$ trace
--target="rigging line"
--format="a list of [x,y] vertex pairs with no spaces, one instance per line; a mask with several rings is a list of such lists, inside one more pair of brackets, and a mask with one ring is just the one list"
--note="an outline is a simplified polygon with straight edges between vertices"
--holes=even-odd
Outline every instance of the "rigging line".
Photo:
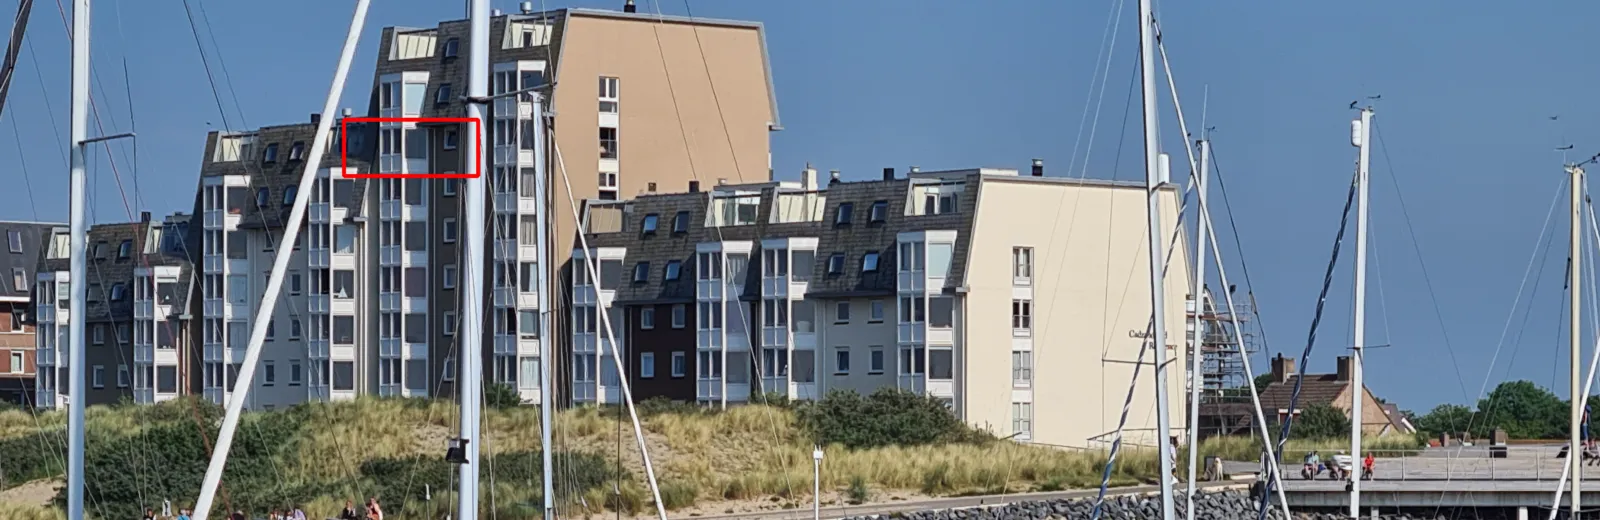
[[[1071,157],[1068,164],[1068,174],[1076,169],[1084,133],[1084,126],[1090,115],[1089,104],[1094,101],[1095,126],[1097,126],[1100,110],[1103,106],[1105,85],[1109,80],[1110,67],[1117,40],[1116,36],[1120,30],[1122,14],[1125,10],[1125,0],[1116,0],[1107,16],[1107,26],[1103,29],[1101,43],[1096,55],[1095,68],[1091,76],[1091,81],[1085,93],[1084,110],[1080,117]],[[1100,84],[1098,100],[1096,100],[1096,83]],[[1091,126],[1090,135],[1094,135],[1095,131]],[[1092,148],[1092,139],[1088,147]],[[1110,52],[1106,51],[1109,45]],[[1085,157],[1085,163],[1089,160]],[[1104,56],[1104,60],[1099,59]]]
[[1381,268],[1381,257],[1378,252],[1378,240],[1371,240],[1369,246],[1372,250],[1372,256],[1378,289],[1380,309],[1380,315],[1383,321],[1384,339],[1386,344],[1390,345],[1394,345],[1394,339],[1392,333],[1391,324],[1387,312],[1388,311],[1386,293]]
[[26,162],[24,150],[20,137],[20,129],[14,116],[10,120],[13,130],[13,139],[17,149],[18,157],[22,171],[22,177],[28,196],[28,200],[33,216],[33,220],[40,221],[37,205],[37,198],[34,193],[33,187],[31,183],[31,176]]
[[217,88],[216,81],[203,46],[190,4],[189,0],[183,0],[182,2],[193,36],[198,51],[220,116],[225,129],[231,128],[226,110],[223,105],[221,96]]
[[0,69],[0,111],[4,108],[11,83],[14,77],[20,49],[23,44],[26,28],[33,2],[32,0],[21,0],[13,24],[13,28]]
[[240,121],[246,127],[250,126],[243,111],[243,107],[231,82],[231,76],[226,65],[226,59],[222,54],[222,50],[215,37],[212,24],[209,20],[207,13],[204,7],[204,0],[196,0],[196,6],[200,13],[202,22],[205,26],[207,34],[211,41],[222,75],[224,84],[229,92]]
[[[1128,122],[1130,115],[1134,89],[1138,84],[1138,75],[1130,72],[1128,89],[1125,98],[1125,105],[1121,125],[1119,129],[1116,151],[1113,155],[1112,175],[1113,179],[1117,178],[1123,156],[1122,152],[1126,141]],[[1103,360],[1108,354],[1111,336],[1109,323],[1102,316],[1102,340],[1103,344],[1101,356]],[[1108,283],[1104,288],[1102,301],[1109,301],[1110,287]],[[1110,279],[1112,262],[1107,261],[1104,277]],[[1117,200],[1113,197],[1108,205],[1108,212],[1114,212]],[[1112,238],[1108,233],[1106,247],[1109,255]],[[1136,267],[1131,265],[1127,277],[1131,278]],[[1120,318],[1121,307],[1127,301],[1123,299],[1119,306],[1117,314]],[[1055,234],[1055,223],[1050,234],[1052,241]],[[1105,404],[1105,397],[1102,393],[1101,402]],[[1130,281],[1123,288],[1125,294]],[[1112,224],[1107,224],[1109,230]],[[1061,286],[1057,284],[1057,291]]]
[[70,145],[60,132],[54,108],[49,95],[50,88],[45,83],[36,53],[32,45],[23,46],[28,50],[35,74],[40,86],[46,110],[51,115],[48,119],[54,136],[57,143],[68,143],[56,148],[62,161],[62,165],[69,165],[67,150]]
[[1394,187],[1401,212],[1413,249],[1417,255],[1423,279],[1428,290],[1435,317],[1438,323],[1446,351],[1449,355],[1464,399],[1469,396],[1455,351],[1452,345],[1430,274],[1420,248],[1420,244],[1398,181],[1398,176],[1378,125],[1374,125],[1373,132],[1377,139],[1391,183]]
[[[1333,279],[1340,251],[1358,186],[1356,180],[1358,174],[1352,176],[1337,233],[1334,240],[1331,257],[1328,263],[1310,327],[1306,344],[1298,362],[1300,367],[1305,367],[1315,344],[1316,335],[1322,318],[1328,293]],[[1292,413],[1287,415],[1283,421],[1277,447],[1280,454],[1287,443],[1294,417]],[[1258,513],[1258,520],[1265,520],[1270,506],[1270,496],[1273,489],[1272,483],[1268,482],[1265,487],[1265,492],[1261,498]],[[1305,377],[1297,377],[1288,407],[1289,410],[1296,410]]]
[[[1270,346],[1268,342],[1266,328],[1260,312],[1260,306],[1255,304],[1253,290],[1254,286],[1242,244],[1243,240],[1238,228],[1234,213],[1214,147],[1211,152],[1211,166],[1221,194],[1229,225],[1233,234],[1233,240],[1250,301],[1250,312],[1255,319],[1256,327],[1260,332],[1263,352],[1270,351]],[[1246,384],[1255,384],[1252,380]],[[1250,355],[1247,351],[1243,355]]]

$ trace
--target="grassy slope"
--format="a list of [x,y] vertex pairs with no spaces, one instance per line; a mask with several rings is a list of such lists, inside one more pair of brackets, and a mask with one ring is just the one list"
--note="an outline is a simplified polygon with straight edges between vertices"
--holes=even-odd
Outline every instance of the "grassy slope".
[[[778,407],[746,406],[719,413],[654,413],[642,418],[652,462],[663,489],[663,503],[673,508],[700,507],[719,514],[723,503],[768,503],[772,509],[809,501],[812,475],[810,436],[797,426],[793,411]],[[993,442],[980,445],[966,444],[850,450],[828,447],[821,477],[825,494],[840,490],[849,499],[907,490],[934,495],[1097,487],[1104,462],[1103,455],[1026,446],[1008,442]],[[304,482],[352,481],[364,461],[387,458],[438,458],[455,428],[456,408],[451,403],[365,399],[346,403],[310,405],[309,418],[284,444],[293,448],[275,460],[276,471],[286,479]],[[559,496],[577,507],[597,511],[603,503],[631,512],[650,507],[643,466],[626,419],[619,423],[614,413],[590,408],[563,411],[556,422],[555,443],[559,451],[591,452],[617,464],[621,437],[620,463],[627,473],[620,500],[608,499],[610,488],[556,490]],[[539,449],[537,408],[519,408],[486,411],[484,453],[497,474],[525,473],[539,464],[532,457],[492,458],[498,453],[526,453]],[[195,424],[187,403],[169,403],[149,410],[131,407],[95,408],[90,411],[90,434],[128,434],[157,423]],[[536,484],[501,480],[485,483],[486,500],[492,493],[496,511],[511,517],[525,517],[539,495]],[[0,412],[0,439],[33,435],[42,427],[55,430],[65,425],[59,412],[36,416],[16,410]],[[1134,452],[1120,456],[1113,484],[1124,485],[1149,480],[1157,471],[1153,454]],[[423,492],[419,483],[402,497],[383,497],[390,507],[445,512],[452,497],[436,488],[427,507],[418,499]],[[38,505],[0,504],[0,518],[55,517],[56,511],[29,511]],[[346,497],[331,489],[308,502],[309,511],[333,513]],[[247,426],[240,429],[240,437],[259,434]],[[60,451],[57,442],[38,449]]]

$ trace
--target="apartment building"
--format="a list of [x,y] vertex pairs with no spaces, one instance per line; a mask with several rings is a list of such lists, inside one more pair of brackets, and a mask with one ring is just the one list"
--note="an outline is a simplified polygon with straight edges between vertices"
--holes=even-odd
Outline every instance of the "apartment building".
[[[527,402],[538,402],[539,345],[547,331],[539,330],[538,273],[557,279],[578,228],[570,200],[611,199],[687,182],[700,171],[742,181],[770,180],[769,132],[778,128],[762,29],[757,23],[669,17],[586,9],[494,15],[489,40],[493,99],[483,143],[486,158],[480,169],[489,183],[488,257],[482,271],[461,263],[463,204],[458,180],[409,178],[357,180],[339,178],[338,139],[319,171],[302,244],[295,244],[290,273],[272,320],[249,404],[253,409],[360,395],[451,396],[456,369],[461,283],[474,283],[490,272],[483,356],[486,379],[516,387]],[[203,216],[203,281],[204,396],[221,403],[234,382],[272,261],[315,122],[209,136],[196,212]],[[428,29],[385,28],[379,48],[368,115],[386,120],[352,127],[349,165],[359,173],[462,173],[469,143],[463,125],[415,120],[466,116],[468,20],[455,20]],[[539,164],[550,166],[550,222],[538,223],[535,184]],[[537,99],[555,116],[551,136],[538,124]],[[541,224],[551,233],[552,252],[538,251],[536,236]]]
[[0,252],[0,401],[30,406],[34,401],[36,372],[35,365],[35,327],[29,313],[34,274],[53,230],[59,227],[64,228],[64,224],[25,222],[0,222],[0,231],[6,239],[4,252]]
[[[627,201],[590,201],[585,220],[589,249],[576,248],[574,258],[595,259],[595,277],[575,266],[572,278],[573,363],[570,376],[575,402],[619,402],[619,377],[599,316],[609,316],[636,400],[659,396],[719,406],[750,401],[760,393],[774,392],[796,399],[814,399],[835,388],[867,392],[889,386],[942,398],[966,422],[1019,440],[1066,446],[1092,446],[1115,429],[1150,319],[1144,184],[1043,177],[1042,162],[1029,175],[991,168],[896,175],[887,168],[881,181],[839,182],[837,171],[824,187],[809,166],[800,181],[689,187],[688,193],[644,195]],[[1168,359],[1183,366],[1181,343],[1188,274],[1185,250],[1174,251],[1167,278]],[[1128,434],[1153,443],[1155,391],[1147,379],[1136,387]],[[1177,234],[1178,194],[1170,183],[1159,188],[1164,223]],[[1169,394],[1179,399],[1185,383],[1181,374],[1168,379]]]
[[36,277],[33,303],[38,332],[36,340],[38,373],[36,388],[39,407],[52,408],[68,403],[69,314],[72,283],[88,283],[85,307],[86,405],[111,404],[125,399],[140,403],[160,402],[192,393],[189,381],[191,348],[188,306],[193,283],[186,238],[188,215],[177,214],[155,223],[146,211],[138,222],[94,225],[87,231],[88,265],[86,281],[73,281],[70,275],[70,238],[65,227],[52,228]]

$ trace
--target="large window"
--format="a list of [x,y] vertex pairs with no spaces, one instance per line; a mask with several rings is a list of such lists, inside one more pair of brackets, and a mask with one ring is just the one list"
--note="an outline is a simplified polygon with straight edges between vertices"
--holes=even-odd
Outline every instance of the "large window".
[[1012,352],[1012,370],[1014,386],[1021,387],[1030,387],[1033,379],[1033,365],[1032,352],[1020,350]]
[[602,127],[599,130],[599,148],[600,158],[605,159],[617,159],[619,155],[618,138],[618,129]]

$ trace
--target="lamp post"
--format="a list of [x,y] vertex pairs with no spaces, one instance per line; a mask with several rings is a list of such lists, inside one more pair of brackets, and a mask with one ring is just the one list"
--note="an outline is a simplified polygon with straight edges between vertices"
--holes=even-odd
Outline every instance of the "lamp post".
[[814,520],[820,520],[820,465],[823,458],[823,451],[820,445],[815,445],[813,453],[814,467],[814,492],[813,496],[814,508]]

